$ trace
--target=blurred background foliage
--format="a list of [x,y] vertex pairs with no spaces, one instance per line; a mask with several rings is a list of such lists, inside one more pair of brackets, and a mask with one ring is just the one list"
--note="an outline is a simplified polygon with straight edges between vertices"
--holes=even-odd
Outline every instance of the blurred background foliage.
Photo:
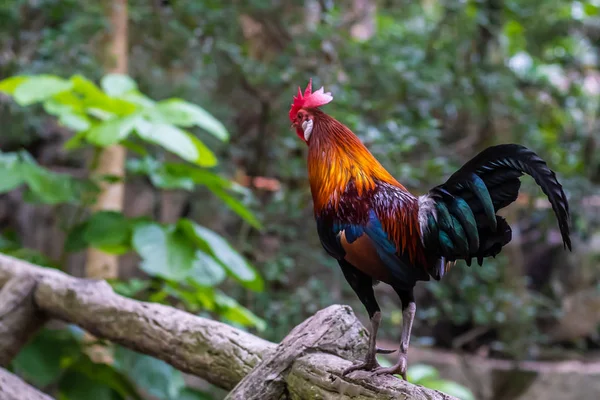
[[[87,177],[94,152],[114,139],[115,126],[89,131],[108,122],[97,115],[86,116],[88,126],[44,97],[31,105],[6,85],[0,97],[0,190],[0,251],[82,276],[86,245],[120,253],[120,279],[112,283],[121,294],[167,303],[246,328],[270,340],[279,341],[291,328],[322,307],[335,303],[351,304],[364,321],[362,307],[344,280],[336,263],[323,253],[315,231],[305,163],[305,146],[290,129],[287,114],[292,95],[311,78],[335,95],[326,111],[353,129],[390,171],[411,190],[419,194],[439,183],[478,151],[495,143],[518,142],[535,149],[557,173],[571,202],[574,253],[563,253],[558,233],[542,193],[526,178],[519,201],[505,214],[513,226],[513,242],[500,256],[479,268],[458,264],[444,281],[418,285],[417,316],[412,344],[505,359],[551,360],[577,358],[599,349],[600,297],[600,137],[598,131],[599,104],[600,1],[469,0],[419,1],[354,0],[345,2],[321,0],[235,1],[129,0],[129,80],[107,78],[103,64],[103,42],[110,25],[101,2],[86,0],[16,0],[0,2],[0,78],[41,73],[63,83],[85,78],[105,94],[145,108],[150,100],[165,104],[174,120],[145,122],[161,125],[152,138],[171,138],[174,130],[200,144],[198,158],[170,145],[169,139],[147,140],[140,124],[129,126],[125,211],[88,214],[86,196],[99,183]],[[143,368],[153,368],[158,377],[178,373],[157,361],[117,348],[113,368],[104,373],[72,344],[81,334],[75,329],[44,332],[15,362],[14,368],[42,388],[59,388],[66,398],[78,399],[80,388],[61,385],[71,373],[103,380],[97,390],[112,396],[131,392],[127,382],[148,385]],[[380,338],[397,342],[401,319],[398,299],[384,287],[376,288],[385,316]],[[203,398],[179,378],[164,378],[158,398]],[[135,361],[141,372],[122,382],[116,377]],[[56,340],[75,353],[52,354],[49,349]],[[157,266],[155,251],[171,263]],[[30,95],[39,96],[42,86],[33,84]]]

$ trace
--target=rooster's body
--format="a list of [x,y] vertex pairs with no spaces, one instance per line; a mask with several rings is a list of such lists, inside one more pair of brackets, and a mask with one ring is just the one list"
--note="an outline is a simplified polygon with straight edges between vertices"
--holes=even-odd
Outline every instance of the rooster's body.
[[310,82],[304,94],[299,91],[289,114],[299,136],[309,145],[308,168],[318,234],[326,252],[338,261],[344,275],[368,311],[372,324],[369,351],[365,362],[347,369],[345,373],[359,369],[373,370],[378,367],[375,357],[376,352],[390,352],[376,348],[376,335],[381,316],[372,286],[379,281],[389,284],[398,294],[402,303],[403,319],[399,362],[391,368],[377,368],[377,373],[399,373],[405,377],[407,351],[416,307],[412,293],[417,280],[441,279],[456,260],[465,260],[470,265],[473,258],[481,265],[484,258],[497,255],[511,239],[511,226],[495,212],[511,203],[517,198],[520,185],[519,177],[525,173],[532,176],[548,197],[557,218],[565,246],[571,247],[568,224],[568,205],[566,197],[554,174],[536,154],[523,146],[512,144],[490,147],[469,161],[443,184],[418,197],[414,196],[386,171],[354,134],[342,124],[317,108],[332,100],[331,95],[320,90],[312,94]]

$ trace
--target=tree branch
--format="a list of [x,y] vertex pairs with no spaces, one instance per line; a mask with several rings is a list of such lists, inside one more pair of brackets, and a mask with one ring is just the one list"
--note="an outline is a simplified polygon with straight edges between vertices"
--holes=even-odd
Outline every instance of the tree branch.
[[231,389],[241,381],[240,385],[230,394],[230,398],[252,399],[256,392],[265,400],[279,398],[276,393],[289,394],[292,399],[329,398],[337,394],[357,394],[354,400],[364,398],[388,399],[395,398],[418,399],[454,399],[439,392],[418,387],[394,377],[374,377],[367,373],[356,372],[347,377],[341,377],[341,370],[351,364],[342,358],[361,358],[366,348],[367,332],[354,315],[349,307],[336,305],[321,311],[294,329],[279,346],[222,323],[203,318],[163,305],[132,300],[115,294],[106,282],[74,278],[59,271],[39,267],[0,253],[0,287],[14,277],[33,277],[37,283],[34,294],[36,305],[49,316],[76,324],[100,338],[106,339],[165,361],[185,372],[193,374],[225,389]]
[[33,300],[33,293],[36,283],[35,278],[25,276],[23,277],[15,277],[9,280],[0,291],[0,367],[7,367],[23,346],[36,331],[45,323],[46,319],[40,311],[36,307]]
[[5,400],[52,400],[52,398],[29,385],[16,376],[0,367],[0,399]]

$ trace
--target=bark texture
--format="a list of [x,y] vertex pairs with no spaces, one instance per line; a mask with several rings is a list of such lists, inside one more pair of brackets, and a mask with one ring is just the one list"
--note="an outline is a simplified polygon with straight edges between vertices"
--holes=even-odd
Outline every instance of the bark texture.
[[35,278],[25,276],[23,277],[15,277],[11,279],[4,285],[0,291],[0,367],[7,367],[22,347],[29,339],[44,323],[46,319],[42,313],[36,307],[33,300],[33,293],[36,283]]
[[51,400],[53,398],[39,391],[26,383],[16,376],[7,371],[0,367],[0,400]]
[[334,305],[322,310],[292,330],[279,346],[222,323],[199,317],[167,306],[128,299],[114,293],[107,282],[75,278],[55,270],[43,268],[0,254],[0,287],[12,279],[28,277],[35,279],[34,302],[48,316],[78,325],[96,336],[161,359],[183,371],[200,377],[222,388],[229,390],[236,387],[228,397],[234,399],[331,399],[335,398],[372,399],[454,399],[439,392],[419,387],[393,377],[374,377],[367,373],[356,372],[347,377],[341,377],[341,371],[351,363],[343,358],[357,359],[365,354],[368,333],[347,306]]

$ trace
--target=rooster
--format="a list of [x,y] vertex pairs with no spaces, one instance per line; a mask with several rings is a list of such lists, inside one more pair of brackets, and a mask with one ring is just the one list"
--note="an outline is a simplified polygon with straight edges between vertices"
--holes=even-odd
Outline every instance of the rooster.
[[[308,173],[318,234],[324,250],[338,261],[344,276],[368,312],[371,324],[368,350],[365,360],[346,369],[344,375],[357,370],[367,370],[377,374],[399,374],[406,380],[407,355],[416,306],[413,291],[416,282],[442,278],[457,260],[465,260],[469,266],[474,258],[480,266],[486,257],[495,257],[511,239],[511,229],[506,220],[495,213],[516,200],[520,186],[520,176],[529,174],[548,197],[557,219],[565,248],[572,249],[569,234],[569,208],[567,199],[554,173],[541,158],[528,148],[515,144],[505,144],[487,148],[464,165],[445,182],[421,196],[414,196],[382,166],[350,129],[322,111],[320,107],[332,101],[334,97],[322,88],[312,93],[312,79],[303,93],[299,87],[288,115],[297,134],[308,146]],[[376,338],[381,319],[381,312],[372,287],[379,282],[389,284],[401,299],[403,320],[398,361],[391,367],[383,368],[376,362],[376,354],[395,352],[376,347]]]

